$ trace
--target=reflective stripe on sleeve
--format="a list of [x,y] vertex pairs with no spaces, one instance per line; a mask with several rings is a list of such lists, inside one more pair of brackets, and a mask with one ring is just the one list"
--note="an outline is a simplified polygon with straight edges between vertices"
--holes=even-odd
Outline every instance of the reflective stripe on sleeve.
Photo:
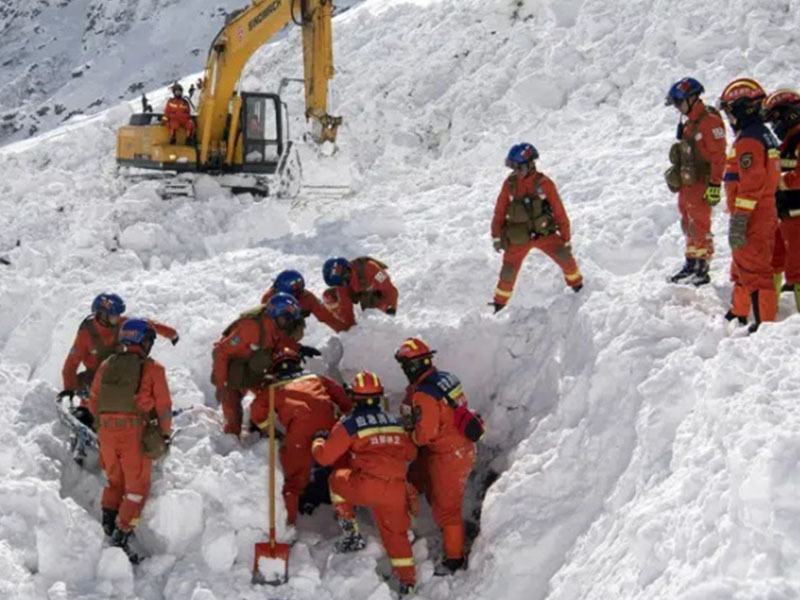
[[738,208],[751,211],[755,209],[757,202],[758,201],[746,199],[745,198],[737,197],[735,200],[735,207]]

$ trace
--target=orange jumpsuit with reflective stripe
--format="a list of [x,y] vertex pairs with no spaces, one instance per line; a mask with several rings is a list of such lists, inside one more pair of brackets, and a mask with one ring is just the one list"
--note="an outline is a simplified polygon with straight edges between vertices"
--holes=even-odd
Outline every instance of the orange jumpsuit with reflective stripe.
[[170,137],[174,137],[179,129],[185,129],[186,137],[193,137],[195,125],[191,118],[191,107],[188,101],[184,98],[178,98],[172,97],[167,102],[164,111],[164,119],[166,120],[169,131]]
[[[327,325],[336,332],[345,331],[348,327],[321,302],[313,293],[308,290],[303,290],[296,298],[301,308],[303,316],[306,317],[311,313],[319,321]],[[276,293],[274,288],[270,288],[263,296],[261,300],[261,304],[266,304],[269,299]]]
[[221,401],[223,416],[225,421],[223,432],[237,435],[241,433],[243,415],[242,400],[247,390],[236,390],[227,388],[228,363],[231,358],[247,358],[259,349],[268,350],[283,347],[299,350],[299,345],[297,341],[281,331],[274,322],[265,312],[255,318],[242,318],[233,324],[228,333],[215,343],[212,354],[213,360],[213,370],[212,379],[215,386],[225,391]]
[[513,292],[515,282],[524,259],[533,248],[539,249],[552,259],[562,269],[567,285],[572,287],[582,284],[583,278],[570,249],[565,245],[571,241],[570,222],[554,183],[542,173],[536,185],[535,181],[538,173],[533,169],[527,176],[522,176],[515,172],[505,180],[497,199],[491,226],[491,234],[494,239],[501,238],[509,206],[512,200],[512,189],[509,178],[516,178],[516,193],[518,197],[539,195],[545,198],[552,208],[553,217],[558,227],[558,232],[550,235],[541,236],[524,244],[511,244],[504,250],[503,261],[497,285],[494,291],[494,303],[501,305],[507,304]]
[[328,309],[343,323],[345,331],[356,324],[354,308],[359,294],[367,292],[376,292],[378,300],[375,308],[384,312],[397,310],[399,295],[386,270],[379,264],[373,260],[368,258],[363,260],[365,285],[360,280],[356,268],[352,265],[349,282],[345,285],[327,288],[323,294],[323,301]]
[[380,407],[357,404],[352,413],[335,425],[327,440],[315,439],[312,448],[313,457],[321,466],[332,465],[348,452],[350,457],[350,468],[334,470],[329,480],[332,501],[338,514],[345,519],[353,519],[355,505],[370,507],[396,577],[401,581],[413,585],[416,581],[413,555],[407,532],[410,526],[406,493],[406,475],[408,463],[416,457],[417,449],[394,415],[383,412]]
[[[85,319],[80,325],[75,339],[62,368],[63,389],[78,391],[77,370],[82,362],[86,370],[91,372],[96,371],[99,365],[98,357],[104,353],[104,349],[108,350],[106,357],[110,354],[116,344],[120,327],[127,321],[128,317],[120,316],[117,326],[106,326],[102,324],[92,316]],[[178,335],[175,329],[159,322],[148,320],[151,325],[159,335],[172,340]],[[91,332],[91,327],[95,330],[104,348],[98,348]]]
[[[712,208],[706,201],[704,197],[707,186],[707,181],[699,181],[693,185],[682,185],[678,193],[678,205],[681,218],[681,225],[686,241],[685,257],[711,260],[714,252],[713,239],[711,232],[711,220]],[[710,166],[709,184],[720,185],[725,167],[726,145],[725,126],[720,116],[706,111],[705,103],[698,99],[687,116],[687,120],[682,129],[682,139],[693,139],[695,147],[702,157]]]
[[743,247],[732,251],[731,279],[734,283],[731,312],[738,317],[747,317],[752,306],[757,322],[775,321],[777,309],[777,299],[773,279],[772,259],[777,223],[775,196],[780,177],[780,160],[774,137],[762,122],[756,122],[738,132],[731,152],[728,157],[724,179],[728,211],[733,215],[743,213],[748,215],[746,242]]
[[407,388],[404,403],[418,416],[411,439],[420,447],[418,458],[412,465],[409,475],[410,481],[419,491],[423,492],[432,508],[434,519],[442,531],[446,559],[463,558],[465,536],[462,509],[465,486],[475,458],[475,444],[458,431],[454,423],[454,410],[443,397],[441,393],[446,393],[458,404],[465,404],[466,400],[458,380],[446,372],[430,369],[420,377],[418,381]]
[[284,475],[283,495],[289,524],[294,524],[297,517],[300,496],[309,482],[313,460],[311,449],[313,434],[319,430],[331,430],[337,422],[337,413],[348,413],[352,403],[342,386],[332,379],[322,375],[300,375],[295,378],[277,382],[264,389],[259,389],[251,406],[251,420],[263,431],[267,430],[269,423],[269,394],[274,394],[275,411],[279,420],[286,430],[280,449],[280,459]]
[[[778,193],[779,227],[776,233],[776,241],[773,259],[773,266],[776,272],[784,272],[786,283],[792,285],[800,284],[800,125],[797,125],[787,133],[780,147],[781,157],[781,164],[783,173]],[[785,203],[784,211],[781,211],[781,203]]]
[[[172,404],[164,367],[157,361],[147,358],[144,363],[138,392],[135,397],[136,406],[142,414],[130,413],[98,413],[98,399],[103,375],[107,362],[101,364],[93,381],[90,394],[89,409],[99,427],[98,436],[100,459],[107,478],[107,484],[102,495],[101,504],[103,508],[118,511],[118,526],[124,530],[133,529],[137,524],[150,489],[152,460],[142,452],[141,443],[145,425],[143,415],[155,410],[161,432],[166,435],[171,433]],[[128,351],[138,351],[137,346],[130,346]]]

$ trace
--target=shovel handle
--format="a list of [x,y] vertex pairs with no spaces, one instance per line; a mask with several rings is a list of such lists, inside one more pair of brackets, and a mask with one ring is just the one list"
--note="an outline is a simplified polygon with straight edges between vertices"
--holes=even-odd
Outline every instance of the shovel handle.
[[269,437],[269,518],[269,534],[271,547],[274,547],[276,538],[275,525],[276,527],[275,500],[275,451],[276,453],[275,426],[274,420],[275,418],[275,393],[274,388],[270,385],[268,389],[269,407],[269,423],[268,427]]

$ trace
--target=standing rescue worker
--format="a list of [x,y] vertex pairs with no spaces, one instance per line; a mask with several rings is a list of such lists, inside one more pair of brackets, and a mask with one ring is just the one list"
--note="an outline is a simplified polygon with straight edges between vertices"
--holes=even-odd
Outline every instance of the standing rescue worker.
[[273,353],[273,362],[270,372],[278,380],[267,387],[259,389],[251,406],[251,419],[261,432],[267,431],[269,424],[269,395],[273,394],[275,412],[285,431],[279,455],[284,475],[283,497],[287,512],[287,524],[294,525],[297,518],[300,497],[310,480],[313,460],[311,449],[314,433],[320,430],[331,430],[338,420],[338,415],[349,413],[352,402],[342,386],[332,379],[325,376],[304,373],[300,354],[294,348],[284,347]]
[[710,282],[709,265],[714,253],[713,236],[711,232],[711,219],[712,207],[718,204],[721,198],[721,183],[725,165],[726,133],[722,118],[715,108],[706,106],[700,96],[705,90],[696,79],[686,77],[673,84],[668,91],[665,104],[676,108],[682,116],[677,129],[677,142],[670,148],[670,160],[673,165],[665,174],[670,190],[678,193],[678,206],[681,219],[681,226],[686,241],[684,266],[668,279],[671,283],[684,282],[699,286]]
[[300,345],[292,335],[298,328],[298,323],[302,320],[300,307],[294,297],[288,294],[278,293],[270,298],[267,303],[245,312],[224,330],[220,339],[214,344],[212,382],[216,389],[215,397],[221,406],[224,419],[224,432],[240,436],[243,416],[242,400],[248,389],[258,387],[266,378],[272,365],[272,355],[275,349],[285,347],[296,349],[303,355],[308,348]]
[[468,408],[460,381],[452,374],[437,370],[432,363],[433,350],[421,339],[409,338],[397,349],[395,356],[410,384],[407,388],[402,408],[413,442],[420,447],[418,457],[411,467],[409,477],[413,486],[424,494],[432,509],[434,520],[443,532],[444,560],[436,569],[436,575],[448,575],[464,567],[465,530],[462,509],[465,486],[475,458],[475,445],[457,426],[457,407]]
[[321,465],[332,465],[349,453],[349,468],[335,468],[329,479],[331,497],[344,535],[335,543],[337,552],[351,552],[365,548],[365,542],[360,533],[354,510],[356,505],[370,507],[392,566],[393,573],[399,582],[399,593],[404,595],[413,591],[415,580],[415,568],[411,545],[408,538],[410,522],[406,492],[406,475],[408,464],[416,455],[416,449],[396,417],[383,411],[381,407],[384,390],[377,374],[363,371],[356,374],[351,385],[351,394],[355,404],[352,412],[337,423],[329,434],[324,431],[316,433],[312,448],[313,458]]
[[765,125],[760,112],[762,102],[766,95],[760,84],[750,78],[739,78],[728,84],[720,97],[720,107],[725,113],[736,135],[732,150],[728,156],[724,178],[727,206],[730,216],[728,240],[732,251],[731,279],[734,283],[731,308],[725,316],[727,320],[737,319],[741,323],[746,323],[752,306],[755,322],[748,327],[751,333],[757,330],[761,322],[776,320],[777,298],[773,280],[772,259],[777,221],[775,195],[780,177],[780,161],[777,141]]
[[791,90],[782,89],[774,92],[765,99],[762,110],[766,121],[770,122],[775,133],[781,141],[780,149],[782,176],[776,196],[776,206],[779,219],[779,227],[776,233],[776,242],[773,258],[773,266],[779,274],[784,272],[785,282],[781,288],[780,274],[776,279],[776,285],[782,291],[790,291],[794,293],[797,310],[800,311],[800,94]]
[[176,144],[176,136],[179,129],[184,129],[186,138],[186,145],[193,143],[195,124],[191,117],[191,106],[188,100],[183,97],[183,88],[180,83],[175,82],[171,88],[173,95],[167,102],[163,113],[162,122],[169,128],[170,144]]
[[537,171],[535,162],[540,156],[532,144],[523,143],[512,146],[504,164],[513,171],[505,180],[497,199],[491,226],[494,250],[503,253],[503,262],[494,296],[493,304],[495,313],[503,309],[511,297],[518,274],[525,257],[534,248],[541,250],[562,268],[567,285],[577,292],[582,288],[583,278],[572,254],[570,222],[554,184],[546,175]]
[[142,319],[130,319],[121,326],[119,335],[120,349],[102,363],[92,384],[89,407],[97,425],[100,457],[108,482],[102,494],[102,523],[105,534],[111,537],[111,544],[122,548],[134,563],[139,559],[129,548],[129,539],[138,522],[146,499],[150,491],[152,459],[144,454],[142,444],[146,421],[154,415],[167,448],[170,440],[172,405],[164,367],[149,356],[156,334],[150,322]]
[[[118,342],[118,337],[121,326],[128,320],[122,315],[126,308],[124,301],[117,294],[101,293],[93,301],[91,307],[92,314],[82,321],[72,346],[62,368],[63,390],[58,394],[59,398],[72,397],[76,394],[84,398],[88,398],[90,388],[96,371],[100,364],[113,353]],[[149,321],[155,331],[160,335],[168,339],[175,345],[179,339],[178,333],[172,327],[153,321]],[[78,368],[82,362],[85,369],[78,374]]]
[[346,327],[313,293],[305,288],[305,282],[302,274],[295,270],[283,270],[276,278],[271,287],[262,297],[261,303],[265,305],[273,295],[280,292],[292,295],[299,303],[302,316],[306,318],[313,314],[317,320],[327,325],[336,332],[344,331]]
[[350,260],[340,257],[329,258],[323,265],[323,279],[329,287],[323,294],[323,301],[328,309],[344,324],[344,331],[356,324],[354,304],[360,304],[362,310],[376,308],[391,316],[396,314],[398,299],[398,292],[386,271],[387,265],[373,258],[364,256]]

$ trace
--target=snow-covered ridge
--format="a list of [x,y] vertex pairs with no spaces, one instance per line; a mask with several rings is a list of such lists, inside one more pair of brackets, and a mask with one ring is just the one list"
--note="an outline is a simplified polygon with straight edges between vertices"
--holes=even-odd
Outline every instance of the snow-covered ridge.
[[[50,408],[64,354],[92,296],[103,288],[121,292],[133,313],[157,316],[180,330],[182,342],[175,348],[159,342],[154,354],[167,365],[176,405],[193,406],[209,398],[209,345],[238,310],[255,302],[279,269],[299,267],[314,290],[321,290],[320,264],[330,254],[371,254],[386,260],[402,294],[398,318],[364,315],[358,328],[343,335],[345,369],[370,368],[379,372],[395,398],[404,385],[391,353],[405,336],[419,333],[439,349],[439,364],[462,377],[471,403],[487,417],[490,429],[480,462],[504,473],[488,493],[469,570],[450,580],[431,580],[436,543],[416,542],[422,598],[685,598],[793,598],[798,596],[796,511],[798,443],[796,345],[800,320],[795,314],[747,339],[729,335],[721,319],[728,297],[725,217],[719,210],[713,227],[720,241],[711,286],[698,290],[665,285],[663,275],[680,261],[682,243],[674,203],[661,178],[677,115],[661,103],[669,82],[690,73],[704,82],[711,98],[735,75],[753,75],[770,88],[800,79],[788,48],[797,47],[799,3],[568,2],[370,1],[337,19],[334,105],[346,119],[339,144],[358,169],[358,194],[334,205],[224,198],[209,183],[200,203],[162,203],[148,182],[131,186],[114,176],[114,129],[128,117],[121,107],[70,133],[1,157],[7,177],[0,183],[0,209],[9,222],[0,231],[0,252],[12,265],[0,267],[0,377],[3,399],[1,506],[0,564],[12,598],[105,598],[112,594],[199,600],[264,597],[248,583],[252,542],[264,527],[264,445],[235,449],[218,433],[212,410],[200,407],[182,415],[175,449],[157,477],[140,536],[155,556],[138,571],[135,583],[120,557],[101,549],[97,516],[100,481],[73,470]],[[588,285],[578,296],[565,289],[557,269],[542,256],[530,256],[509,309],[494,319],[486,308],[500,263],[488,242],[488,224],[507,146],[525,138],[538,146],[541,167],[558,185],[572,219],[576,254]],[[321,514],[298,531],[287,598],[389,598],[373,571],[382,551],[374,536],[364,556],[328,558],[331,523]],[[270,89],[280,76],[296,75],[299,41],[295,35],[258,55],[246,74],[245,87]],[[309,342],[322,343],[328,333],[312,325]],[[77,554],[66,549],[76,536],[85,542]],[[780,312],[792,314],[786,298]]]

